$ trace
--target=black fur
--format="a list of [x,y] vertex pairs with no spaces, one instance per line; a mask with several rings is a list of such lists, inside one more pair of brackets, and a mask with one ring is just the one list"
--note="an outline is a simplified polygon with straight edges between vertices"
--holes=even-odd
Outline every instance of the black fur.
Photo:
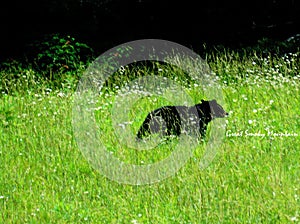
[[215,100],[209,101],[201,100],[201,104],[197,104],[191,107],[181,106],[165,106],[157,109],[149,113],[145,119],[139,130],[137,134],[137,139],[142,139],[142,138],[155,133],[161,133],[166,136],[174,135],[179,136],[182,132],[187,131],[187,132],[195,130],[204,138],[206,132],[208,123],[215,118],[222,118],[228,115],[221,106]]

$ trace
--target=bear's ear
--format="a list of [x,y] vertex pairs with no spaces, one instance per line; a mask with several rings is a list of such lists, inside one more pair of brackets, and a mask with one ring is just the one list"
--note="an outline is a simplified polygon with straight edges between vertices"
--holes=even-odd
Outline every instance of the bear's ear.
[[202,103],[204,103],[206,101],[202,99],[201,102]]
[[215,99],[214,99],[210,102],[214,103],[217,103]]

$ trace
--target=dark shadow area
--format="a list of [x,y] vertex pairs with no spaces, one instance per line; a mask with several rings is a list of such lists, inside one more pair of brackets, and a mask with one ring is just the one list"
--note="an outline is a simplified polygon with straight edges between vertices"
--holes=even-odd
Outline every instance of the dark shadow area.
[[138,0],[134,1],[112,0],[45,0],[41,1],[30,0],[28,1],[6,1],[1,3],[0,12],[1,33],[0,42],[1,60],[32,55],[34,49],[27,47],[32,43],[41,40],[47,35],[54,33],[72,36],[94,49],[96,54],[100,54],[114,46],[129,41],[148,38],[164,39],[176,42],[198,51],[202,48],[204,43],[210,46],[221,45],[233,48],[239,48],[253,45],[263,38],[268,38],[278,42],[300,33],[300,1],[290,0],[239,1],[235,0],[227,1],[216,0],[200,2],[189,1],[175,2],[152,0]]

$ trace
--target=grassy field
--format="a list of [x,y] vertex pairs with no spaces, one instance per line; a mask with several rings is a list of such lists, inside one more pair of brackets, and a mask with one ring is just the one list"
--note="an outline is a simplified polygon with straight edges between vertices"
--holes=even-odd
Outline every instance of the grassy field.
[[[224,141],[212,163],[205,169],[198,169],[205,143],[199,143],[191,157],[176,175],[157,183],[141,186],[121,184],[107,178],[92,168],[82,154],[73,136],[72,121],[72,106],[75,81],[67,78],[59,88],[52,88],[44,81],[34,77],[38,75],[32,70],[20,71],[14,80],[7,81],[11,71],[5,71],[1,73],[2,93],[0,99],[0,223],[7,223],[294,223],[300,222],[300,106],[300,94],[299,53],[276,57],[268,56],[242,56],[234,52],[226,52],[222,54],[208,56],[207,60],[213,72],[215,72],[222,86],[225,103],[224,107],[229,113]],[[171,146],[175,141],[164,144],[156,150],[141,151],[139,155],[135,152],[126,152],[126,148],[120,146],[113,135],[112,119],[103,119],[111,108],[115,95],[110,93],[96,103],[100,109],[96,111],[102,136],[109,150],[122,160],[140,164],[153,162],[169,155]],[[137,118],[132,126],[132,132],[135,132],[149,110],[169,102],[154,97],[142,102],[131,114],[131,120],[136,114]],[[198,92],[196,85],[188,85],[184,87],[190,94],[195,103],[204,97]],[[5,86],[13,91],[6,93]]]

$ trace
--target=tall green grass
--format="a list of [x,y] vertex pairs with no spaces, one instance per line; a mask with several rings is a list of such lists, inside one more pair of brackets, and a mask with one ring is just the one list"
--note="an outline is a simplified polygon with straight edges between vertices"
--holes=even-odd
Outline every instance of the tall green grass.
[[[221,83],[226,104],[224,109],[230,113],[227,119],[226,135],[217,155],[208,168],[201,170],[198,166],[206,143],[200,143],[187,163],[176,175],[155,184],[140,186],[125,185],[109,180],[92,168],[83,156],[74,138],[71,124],[73,95],[77,81],[66,75],[61,79],[59,88],[40,77],[32,70],[20,70],[12,78],[13,71],[2,71],[1,76],[0,121],[0,223],[281,223],[300,222],[300,171],[299,158],[300,132],[299,53],[280,57],[244,56],[234,52],[227,51],[221,54],[208,56],[207,61]],[[103,118],[104,114],[109,117],[111,107],[115,98],[115,92],[111,91],[98,100],[99,109],[95,113],[108,148],[121,160],[139,163],[150,163],[167,156],[170,152],[169,144],[175,144],[176,139],[155,150],[145,151],[138,154],[118,145],[113,136],[112,120]],[[151,97],[137,104],[130,118],[137,117],[132,126],[132,133],[136,132],[144,117],[150,110],[170,102]],[[203,97],[194,85],[186,85],[186,89],[191,95],[195,103]],[[276,136],[280,134],[289,134],[294,136]]]

